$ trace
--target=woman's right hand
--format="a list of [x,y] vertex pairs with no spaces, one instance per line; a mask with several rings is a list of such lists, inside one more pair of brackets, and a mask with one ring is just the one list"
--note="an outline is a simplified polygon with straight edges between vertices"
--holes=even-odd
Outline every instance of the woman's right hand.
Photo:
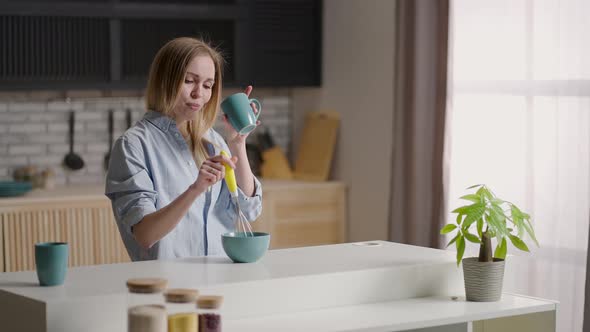
[[200,193],[205,191],[209,187],[222,180],[225,176],[225,169],[224,164],[226,164],[232,168],[235,168],[235,164],[237,161],[237,157],[233,157],[229,158],[221,155],[217,155],[209,158],[203,162],[199,170],[198,176],[196,180],[191,186]]

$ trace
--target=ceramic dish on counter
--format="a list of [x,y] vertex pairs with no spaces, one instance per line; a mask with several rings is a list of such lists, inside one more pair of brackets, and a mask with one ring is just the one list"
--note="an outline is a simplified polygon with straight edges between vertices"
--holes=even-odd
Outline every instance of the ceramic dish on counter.
[[264,256],[264,255],[268,250],[270,242],[270,234],[262,232],[253,232],[247,234],[243,232],[230,232],[222,235],[222,245],[224,250],[230,259],[236,263],[252,263],[257,261]]
[[10,197],[19,196],[23,195],[31,190],[32,190],[32,183],[30,182],[5,181],[0,181],[0,197]]

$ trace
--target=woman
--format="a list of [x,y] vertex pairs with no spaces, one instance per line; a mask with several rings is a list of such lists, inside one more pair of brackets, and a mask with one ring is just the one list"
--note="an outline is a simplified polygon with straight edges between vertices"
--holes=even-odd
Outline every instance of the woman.
[[[212,127],[217,116],[221,95],[222,56],[204,42],[191,38],[178,38],[169,42],[160,49],[152,63],[146,92],[147,114],[116,141],[113,147],[106,180],[106,194],[111,200],[114,214],[124,243],[132,261],[207,255],[224,255],[220,235],[234,229],[236,215],[227,186],[222,180],[225,176],[224,163],[234,168],[239,189],[239,205],[249,221],[255,220],[261,213],[262,196],[261,185],[251,172],[245,148],[246,135],[239,135],[225,120],[227,131],[227,143]],[[220,155],[222,149],[234,156],[229,158]],[[245,92],[248,96],[253,89],[250,85]]]

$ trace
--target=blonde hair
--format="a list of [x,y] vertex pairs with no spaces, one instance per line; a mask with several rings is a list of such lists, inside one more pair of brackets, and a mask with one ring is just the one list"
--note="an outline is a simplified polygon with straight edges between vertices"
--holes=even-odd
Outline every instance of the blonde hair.
[[173,108],[181,90],[189,63],[197,56],[208,56],[213,60],[215,67],[215,82],[212,89],[211,98],[201,111],[197,112],[194,119],[187,121],[184,131],[189,134],[194,159],[199,167],[208,156],[204,135],[214,124],[217,114],[221,97],[223,56],[218,51],[203,41],[195,38],[181,37],[167,42],[157,53],[151,65],[149,75],[146,92],[146,109],[157,111],[169,116],[173,116]]

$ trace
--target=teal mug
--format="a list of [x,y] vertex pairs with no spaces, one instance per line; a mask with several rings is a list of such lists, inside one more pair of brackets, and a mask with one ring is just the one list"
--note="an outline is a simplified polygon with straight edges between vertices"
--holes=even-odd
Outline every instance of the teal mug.
[[64,283],[67,268],[68,258],[68,244],[64,242],[44,242],[35,244],[35,258],[36,270],[39,282],[41,286],[51,286],[60,285]]
[[[227,97],[221,104],[221,107],[224,113],[233,127],[239,134],[244,135],[255,129],[258,118],[260,116],[262,108],[261,104],[256,98],[249,99],[245,93],[238,93]],[[250,104],[255,103],[258,113],[255,114]]]

